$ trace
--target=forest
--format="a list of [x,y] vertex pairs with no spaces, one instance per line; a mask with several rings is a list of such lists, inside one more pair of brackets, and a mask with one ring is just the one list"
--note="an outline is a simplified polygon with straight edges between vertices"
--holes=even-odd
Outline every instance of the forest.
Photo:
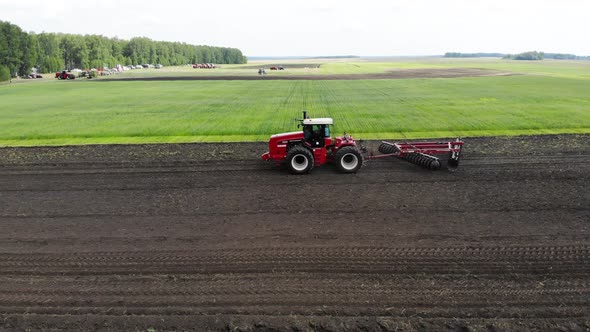
[[450,58],[471,58],[490,57],[494,57],[512,60],[541,60],[545,59],[568,60],[590,60],[590,56],[579,56],[574,54],[564,53],[553,53],[539,52],[533,51],[531,52],[526,52],[518,54],[490,53],[471,53],[449,52],[445,53],[443,57]]
[[82,68],[97,68],[112,67],[116,65],[159,64],[170,66],[197,63],[234,64],[246,63],[247,59],[239,49],[234,48],[194,45],[178,42],[155,41],[145,37],[138,37],[127,40],[96,35],[82,35],[44,32],[40,33],[25,32],[18,26],[8,22],[0,21],[0,76],[7,75],[15,76],[29,73],[34,66],[40,72],[51,72],[65,69]]

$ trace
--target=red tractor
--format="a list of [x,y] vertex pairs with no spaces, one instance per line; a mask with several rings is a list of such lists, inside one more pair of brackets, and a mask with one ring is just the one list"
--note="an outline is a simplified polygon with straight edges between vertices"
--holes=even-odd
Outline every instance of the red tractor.
[[55,77],[56,78],[57,78],[60,80],[64,80],[75,79],[75,75],[65,70],[61,72],[56,72]]
[[435,170],[441,168],[441,161],[435,155],[444,154],[448,156],[447,167],[454,170],[458,165],[464,142],[458,139],[450,142],[414,142],[392,143],[383,141],[378,149],[381,154],[377,155],[368,152],[349,135],[345,133],[340,137],[331,138],[330,133],[330,127],[333,123],[333,118],[308,118],[305,110],[299,126],[303,127],[302,131],[292,132],[272,135],[269,141],[269,152],[262,154],[262,159],[267,161],[272,160],[279,164],[285,163],[291,174],[304,174],[310,172],[314,166],[320,166],[328,162],[335,163],[341,173],[356,173],[363,165],[363,159],[374,159],[388,157],[395,157],[423,167],[428,169]]

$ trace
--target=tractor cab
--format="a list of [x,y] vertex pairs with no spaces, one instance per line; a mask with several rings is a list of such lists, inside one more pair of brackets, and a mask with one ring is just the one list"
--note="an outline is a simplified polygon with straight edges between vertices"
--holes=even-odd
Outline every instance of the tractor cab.
[[331,145],[332,141],[330,134],[330,127],[333,123],[332,118],[320,118],[310,119],[308,118],[301,121],[301,125],[303,128],[304,140],[305,144],[312,148],[320,148]]

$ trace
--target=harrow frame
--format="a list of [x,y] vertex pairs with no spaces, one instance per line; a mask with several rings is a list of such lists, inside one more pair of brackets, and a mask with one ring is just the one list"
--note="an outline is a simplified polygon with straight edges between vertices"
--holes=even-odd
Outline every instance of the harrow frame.
[[448,157],[447,164],[447,168],[454,169],[458,166],[464,142],[458,138],[454,141],[442,142],[391,142],[383,141],[379,147],[380,154],[374,154],[372,151],[364,158],[368,160],[391,157],[395,157],[423,167],[435,170],[441,168],[441,163],[439,159],[436,155],[442,155],[446,154]]

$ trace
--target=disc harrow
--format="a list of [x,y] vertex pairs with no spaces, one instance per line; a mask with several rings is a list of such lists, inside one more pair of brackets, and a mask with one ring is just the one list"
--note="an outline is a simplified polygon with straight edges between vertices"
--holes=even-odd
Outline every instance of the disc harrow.
[[370,153],[365,159],[375,159],[389,157],[394,157],[414,164],[430,170],[439,170],[443,164],[437,155],[447,155],[447,160],[446,165],[449,170],[453,170],[458,167],[462,148],[465,143],[458,138],[454,141],[446,142],[411,142],[395,143],[384,141],[379,145],[378,150],[381,154],[377,155]]

